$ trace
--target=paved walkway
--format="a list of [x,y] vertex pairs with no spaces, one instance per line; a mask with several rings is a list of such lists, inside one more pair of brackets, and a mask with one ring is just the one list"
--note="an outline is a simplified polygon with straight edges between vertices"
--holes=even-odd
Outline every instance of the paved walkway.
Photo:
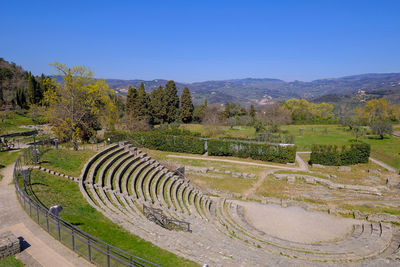
[[9,230],[14,233],[17,237],[23,237],[25,250],[16,256],[27,266],[62,267],[85,266],[94,266],[87,261],[79,256],[56,240],[36,224],[25,212],[21,207],[17,199],[14,185],[11,184],[12,180],[13,164],[3,169],[1,172],[4,176],[0,183],[0,233],[4,230]]

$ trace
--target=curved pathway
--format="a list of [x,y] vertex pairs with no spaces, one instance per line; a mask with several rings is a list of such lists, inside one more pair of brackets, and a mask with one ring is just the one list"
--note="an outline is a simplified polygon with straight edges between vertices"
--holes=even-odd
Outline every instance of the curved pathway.
[[24,241],[24,245],[25,249],[20,253],[15,256],[27,266],[46,266],[53,267],[93,266],[92,264],[80,257],[68,248],[61,244],[46,232],[29,217],[21,207],[17,199],[14,185],[12,184],[13,178],[13,165],[9,165],[1,171],[3,178],[0,182],[0,231],[9,230],[14,233],[17,237],[22,237]]
[[224,159],[212,157],[213,156],[204,157],[177,155],[167,155],[167,157],[174,158],[190,159],[201,160],[222,162],[240,164],[247,165],[264,167],[269,168],[273,168],[289,170],[307,170],[308,168],[303,160],[296,153],[296,159],[299,163],[299,167],[290,167],[283,165],[278,165],[268,164],[253,162],[249,162],[237,160]]

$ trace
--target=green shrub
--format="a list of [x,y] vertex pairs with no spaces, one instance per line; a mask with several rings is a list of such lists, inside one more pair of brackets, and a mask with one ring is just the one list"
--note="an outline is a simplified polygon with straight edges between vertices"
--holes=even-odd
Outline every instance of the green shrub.
[[312,145],[312,152],[310,158],[310,164],[318,164],[336,166],[347,165],[351,165],[361,163],[367,163],[369,159],[371,148],[369,144],[363,143],[358,144],[353,144],[345,146],[339,147],[335,145]]
[[296,146],[280,146],[247,142],[234,141],[222,140],[212,140],[214,139],[208,141],[208,154],[216,156],[235,156],[243,158],[249,157],[253,159],[267,161],[282,163],[294,162],[296,155]]
[[165,151],[177,152],[197,154],[204,154],[204,141],[198,137],[181,135],[168,135],[162,132],[152,131],[147,132],[138,132],[130,134],[127,140],[132,139],[141,145],[148,148],[153,149]]

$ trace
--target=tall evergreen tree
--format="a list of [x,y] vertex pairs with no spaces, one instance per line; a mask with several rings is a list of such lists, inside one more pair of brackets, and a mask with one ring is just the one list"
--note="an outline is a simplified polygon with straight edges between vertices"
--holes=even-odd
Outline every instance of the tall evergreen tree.
[[125,108],[125,112],[127,116],[133,116],[134,112],[135,114],[136,105],[137,93],[137,89],[132,86],[129,86],[128,91]]
[[27,99],[29,104],[34,104],[37,102],[35,101],[36,89],[37,85],[34,76],[32,76],[31,72],[28,72],[27,81]]
[[143,119],[150,120],[151,116],[150,115],[150,99],[149,95],[145,90],[144,84],[143,81],[137,91],[136,107],[135,117],[139,119]]
[[251,105],[250,108],[249,115],[253,118],[255,118],[256,112],[255,107],[254,109],[254,105]]
[[164,101],[166,105],[166,117],[165,121],[169,123],[176,121],[178,115],[179,107],[179,98],[177,94],[177,89],[174,81],[171,80],[166,83],[165,92],[165,96]]
[[184,87],[181,97],[180,116],[182,120],[184,123],[188,123],[192,121],[193,117],[193,114],[194,106],[193,106],[191,94],[188,87]]
[[164,90],[162,86],[160,85],[159,87],[151,92],[150,100],[151,110],[153,118],[153,123],[158,124],[163,124],[166,116],[166,108],[164,100]]
[[17,88],[16,95],[16,101],[17,105],[21,107],[21,108],[25,108],[27,107],[27,103],[26,99],[25,90],[22,88]]

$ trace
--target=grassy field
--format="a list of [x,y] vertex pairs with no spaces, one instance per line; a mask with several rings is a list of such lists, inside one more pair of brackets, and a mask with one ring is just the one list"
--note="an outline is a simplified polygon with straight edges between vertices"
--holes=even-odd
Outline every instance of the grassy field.
[[98,152],[91,150],[84,150],[76,151],[68,149],[61,149],[61,148],[57,150],[52,148],[48,148],[44,150],[43,154],[40,159],[42,163],[41,162],[41,166],[45,167],[58,172],[77,177],[81,174],[81,170],[88,159]]
[[12,133],[17,132],[29,131],[31,129],[25,128],[20,128],[20,126],[25,125],[31,125],[35,124],[30,117],[26,115],[22,115],[14,113],[7,118],[3,120],[0,120],[0,134]]
[[33,171],[31,176],[32,178],[32,187],[37,197],[45,206],[49,207],[60,203],[64,208],[60,215],[64,219],[79,227],[88,233],[102,240],[128,252],[156,263],[160,263],[164,266],[197,266],[197,264],[181,258],[150,243],[128,232],[121,227],[112,222],[102,214],[89,205],[82,195],[77,184],[68,180],[39,171]]
[[[354,143],[354,137],[348,129],[339,125],[287,125],[281,127],[281,130],[285,131],[295,136],[295,143],[298,147],[298,151],[310,151],[312,144],[327,144],[344,145]],[[376,136],[370,135],[361,138],[360,140],[371,145],[372,151],[371,155],[376,158],[396,168],[400,168],[400,138],[389,136],[387,136],[382,140]],[[232,129],[228,126],[213,126],[215,135],[216,138],[221,137],[254,138],[254,128],[246,126],[236,126]],[[206,135],[212,131],[210,127],[197,124],[188,124],[180,126],[186,129]],[[395,125],[395,129],[400,129],[400,125]]]
[[[14,163],[17,159],[17,158],[20,153],[19,151],[2,151],[4,152],[0,152],[0,169],[4,167]],[[0,182],[3,177],[0,173]]]
[[10,256],[0,259],[0,267],[21,267],[25,266],[21,261],[15,258],[15,256]]

